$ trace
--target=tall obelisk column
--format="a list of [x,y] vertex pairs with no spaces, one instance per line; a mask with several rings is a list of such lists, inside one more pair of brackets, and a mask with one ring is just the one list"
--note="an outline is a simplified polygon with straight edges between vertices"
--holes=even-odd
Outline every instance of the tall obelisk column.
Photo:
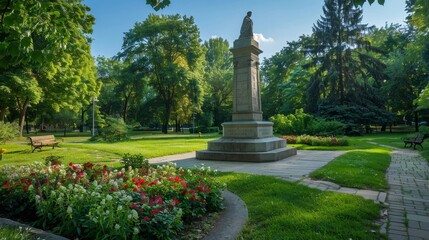
[[258,42],[253,39],[253,23],[250,18],[252,12],[248,12],[247,16],[244,18],[239,39],[236,40],[231,51],[234,57],[233,102],[233,107],[232,122],[223,123],[223,137],[208,143],[208,150],[197,151],[196,155],[197,159],[232,161],[263,162],[280,160],[296,154],[297,152],[295,148],[286,147],[286,140],[273,136],[273,122],[262,121],[262,112],[260,86],[259,71],[259,59],[258,55],[263,52],[259,48]]

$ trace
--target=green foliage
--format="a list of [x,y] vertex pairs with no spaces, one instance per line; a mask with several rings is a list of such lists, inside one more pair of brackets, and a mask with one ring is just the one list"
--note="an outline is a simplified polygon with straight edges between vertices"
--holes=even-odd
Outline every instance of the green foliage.
[[200,217],[205,213],[219,211],[222,207],[221,190],[225,187],[215,179],[215,172],[203,167],[185,170],[177,167],[172,163],[143,171],[139,169],[132,168],[117,170],[110,169],[106,166],[96,165],[89,162],[82,165],[70,163],[66,166],[56,164],[47,166],[39,163],[18,167],[6,167],[0,168],[0,214],[10,216],[11,212],[9,208],[21,209],[22,216],[38,219],[33,224],[39,227],[47,228],[69,238],[101,239],[171,239],[178,234],[184,223],[194,218]]
[[274,127],[273,128],[274,132],[287,135],[299,135],[304,133],[307,128],[309,123],[311,119],[311,115],[304,113],[303,109],[297,109],[294,114],[290,114],[286,116],[279,114],[270,117],[270,121],[274,123]]
[[306,133],[310,135],[325,136],[333,136],[344,135],[346,127],[347,126],[343,123],[339,121],[335,120],[328,120],[320,118],[314,118],[310,123],[307,129],[306,128]]
[[[231,114],[225,114],[225,112],[232,108],[232,80],[233,75],[232,54],[229,49],[230,48],[227,40],[220,38],[212,38],[205,42],[204,41],[204,46],[207,50],[205,56],[206,64],[204,77],[207,83],[207,88],[204,102],[202,108],[204,114],[211,114],[214,119],[214,125],[219,126],[224,122],[228,120],[225,118]],[[211,126],[211,124],[205,126]]]
[[294,144],[305,144],[311,146],[348,146],[349,144],[347,140],[345,139],[333,137],[322,137],[305,135],[295,136],[291,135],[293,136],[282,136],[282,138],[286,139],[287,143]]
[[62,164],[63,160],[64,160],[64,156],[52,155],[45,157],[45,165],[55,165]]
[[[13,112],[18,111],[20,132],[22,136],[22,129],[27,109],[32,103],[35,108],[37,103],[42,102],[49,107],[51,112],[66,108],[77,110],[88,103],[90,97],[98,94],[100,85],[96,81],[94,63],[90,50],[88,34],[92,33],[92,26],[95,20],[93,16],[89,14],[89,8],[79,1],[72,1],[60,0],[55,2],[31,0],[15,0],[13,1],[2,1],[0,25],[0,68],[2,72],[0,79],[0,85],[6,82],[9,89],[5,88],[0,89],[1,94],[7,93],[1,97],[2,103],[5,98],[8,106],[0,106],[0,112]],[[19,110],[14,110],[16,105]]]
[[149,169],[149,162],[147,159],[146,160],[142,154],[131,154],[127,153],[122,157],[121,162],[126,168],[130,167],[135,168],[140,168]]
[[128,129],[128,127],[122,118],[107,117],[106,120],[106,125],[98,130],[98,134],[97,138],[101,138],[101,140],[108,142],[113,142],[122,141],[128,139],[127,135]]
[[19,227],[3,226],[5,225],[1,226],[0,227],[0,235],[2,240],[35,240],[39,239],[32,235],[28,228]]
[[[203,67],[204,50],[200,43],[200,38],[199,31],[194,21],[193,17],[189,17],[177,15],[155,15],[151,14],[145,21],[135,24],[134,28],[125,34],[123,46],[123,52],[118,55],[136,66],[135,71],[147,72],[149,79],[149,85],[155,90],[163,105],[162,132],[167,133],[168,124],[174,111],[179,111],[190,117],[192,113],[198,110],[202,102],[203,90],[201,86]],[[180,117],[176,116],[176,120]]]
[[4,143],[13,139],[19,135],[19,127],[17,124],[13,123],[5,123],[1,121],[0,122],[0,144]]

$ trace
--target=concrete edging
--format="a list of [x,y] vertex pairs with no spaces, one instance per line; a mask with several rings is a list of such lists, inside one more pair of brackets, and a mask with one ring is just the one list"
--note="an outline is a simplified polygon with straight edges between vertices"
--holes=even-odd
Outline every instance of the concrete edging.
[[236,239],[241,232],[244,225],[248,218],[248,212],[247,207],[243,200],[233,193],[226,190],[221,193],[223,194],[225,210],[221,214],[213,229],[204,237],[204,240],[232,240]]

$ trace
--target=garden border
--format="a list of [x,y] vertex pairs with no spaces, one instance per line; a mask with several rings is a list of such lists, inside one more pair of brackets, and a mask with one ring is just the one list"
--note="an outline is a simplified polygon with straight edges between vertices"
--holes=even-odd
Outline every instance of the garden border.
[[229,191],[225,190],[221,193],[224,199],[224,205],[225,209],[221,214],[214,227],[204,238],[204,240],[233,240],[237,238],[241,231],[248,218],[248,210],[246,205],[244,201],[236,195]]
[[[224,203],[225,209],[221,213],[219,218],[215,224],[213,228],[204,238],[204,240],[230,240],[236,239],[241,232],[244,225],[248,218],[248,212],[247,207],[243,200],[233,193],[229,191],[225,190],[221,192],[224,199]],[[0,226],[4,226],[21,227],[27,229],[29,229],[29,233],[33,234],[38,237],[48,240],[67,240],[67,238],[47,232],[6,218],[0,218]]]

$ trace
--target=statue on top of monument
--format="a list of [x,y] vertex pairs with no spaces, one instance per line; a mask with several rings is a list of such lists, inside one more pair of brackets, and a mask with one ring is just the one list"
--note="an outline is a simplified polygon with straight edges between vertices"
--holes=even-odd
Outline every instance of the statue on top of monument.
[[250,11],[248,11],[246,16],[244,17],[243,22],[241,27],[239,39],[244,38],[253,38],[253,22],[251,18],[252,12]]

